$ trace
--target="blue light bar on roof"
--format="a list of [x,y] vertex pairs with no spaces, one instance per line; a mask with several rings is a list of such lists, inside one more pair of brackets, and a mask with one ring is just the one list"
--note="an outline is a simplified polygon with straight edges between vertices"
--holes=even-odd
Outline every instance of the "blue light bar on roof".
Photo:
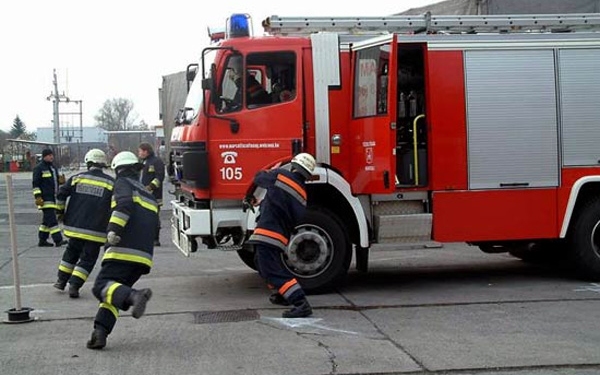
[[232,14],[227,20],[227,38],[232,38],[247,37],[251,36],[252,30],[251,19],[248,14]]

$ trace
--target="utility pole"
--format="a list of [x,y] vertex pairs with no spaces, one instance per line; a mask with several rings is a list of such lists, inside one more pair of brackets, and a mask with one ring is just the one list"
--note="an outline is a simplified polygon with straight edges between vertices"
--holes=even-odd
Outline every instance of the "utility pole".
[[53,85],[54,91],[46,98],[53,101],[53,127],[54,143],[60,144],[60,124],[59,107],[59,103],[62,101],[68,102],[70,99],[63,94],[59,94],[58,87],[56,69],[53,69]]

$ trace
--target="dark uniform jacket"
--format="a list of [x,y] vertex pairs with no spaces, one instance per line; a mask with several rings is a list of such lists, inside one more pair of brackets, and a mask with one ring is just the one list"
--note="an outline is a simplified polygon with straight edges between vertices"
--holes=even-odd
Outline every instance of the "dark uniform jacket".
[[144,161],[140,179],[141,183],[145,186],[153,186],[152,194],[160,205],[162,203],[163,187],[163,183],[165,175],[165,169],[163,161],[159,158],[152,152]]
[[158,205],[152,194],[138,181],[130,177],[117,177],[114,187],[111,205],[112,209],[107,231],[114,231],[121,239],[117,245],[110,245],[106,250],[101,262],[112,261],[132,263],[148,268],[145,272],[149,272],[152,266],[153,250],[153,244],[158,223]]
[[33,190],[33,194],[36,199],[40,195],[44,201],[44,205],[40,208],[44,209],[49,208],[56,208],[56,194],[58,190],[58,170],[52,165],[54,164],[41,161],[33,170],[33,177],[32,182]]
[[106,174],[99,168],[93,168],[89,170],[70,177],[65,184],[60,187],[57,197],[57,205],[59,210],[64,210],[67,198],[69,198],[64,220],[63,231],[66,236],[105,244],[106,240],[106,231],[110,215],[110,206],[114,183],[114,178]]
[[255,229],[249,240],[250,243],[262,243],[286,250],[292,231],[305,213],[307,196],[305,188],[305,180],[301,175],[282,168],[272,170],[258,172],[254,179],[254,185],[267,189],[266,196],[260,204],[260,212]]

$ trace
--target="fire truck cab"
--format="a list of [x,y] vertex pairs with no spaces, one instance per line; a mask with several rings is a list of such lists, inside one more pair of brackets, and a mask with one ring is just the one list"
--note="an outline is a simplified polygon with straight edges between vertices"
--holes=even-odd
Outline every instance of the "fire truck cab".
[[319,162],[314,178],[308,185],[308,213],[297,227],[282,261],[308,291],[338,284],[347,273],[354,254],[357,268],[366,272],[371,245],[427,244],[432,242],[467,242],[487,252],[508,252],[523,258],[542,258],[556,253],[573,263],[583,278],[600,277],[600,107],[597,103],[600,96],[600,34],[594,32],[600,24],[599,15],[539,16],[399,16],[357,19],[270,17],[262,23],[269,36],[252,37],[247,28],[248,15],[231,16],[226,38],[204,50],[197,75],[190,71],[191,86],[187,103],[172,133],[170,164],[178,188],[173,202],[172,231],[174,244],[187,255],[197,250],[199,241],[209,248],[236,250],[244,262],[253,268],[253,250],[245,242],[254,227],[257,213],[243,212],[241,201],[257,170],[288,163],[298,152],[310,152]]

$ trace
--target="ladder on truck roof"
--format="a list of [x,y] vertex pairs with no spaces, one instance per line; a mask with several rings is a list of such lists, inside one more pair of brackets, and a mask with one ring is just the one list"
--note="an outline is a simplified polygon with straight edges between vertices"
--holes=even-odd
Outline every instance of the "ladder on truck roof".
[[428,12],[422,15],[412,16],[403,15],[379,17],[281,17],[274,15],[265,19],[262,23],[264,30],[272,35],[305,35],[322,31],[350,34],[381,32],[412,33],[491,33],[561,32],[584,31],[596,31],[600,29],[600,13],[558,15],[554,14],[506,15],[432,15]]

